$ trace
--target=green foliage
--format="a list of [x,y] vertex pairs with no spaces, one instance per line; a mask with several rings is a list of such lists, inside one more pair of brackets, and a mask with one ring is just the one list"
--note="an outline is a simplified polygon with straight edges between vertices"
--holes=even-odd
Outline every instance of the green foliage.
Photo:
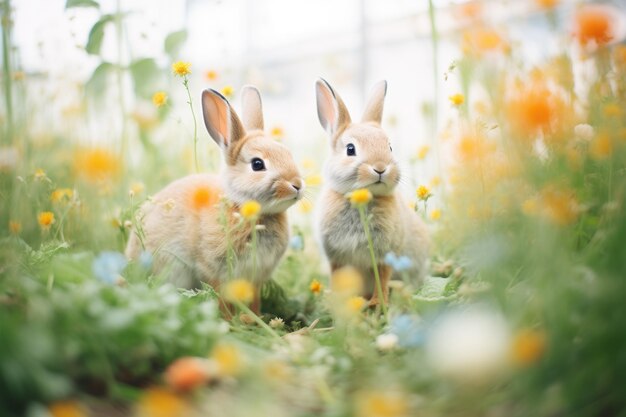
[[104,36],[106,25],[114,21],[116,16],[112,14],[107,14],[102,16],[101,16],[99,20],[94,24],[89,33],[87,43],[84,49],[90,54],[95,55],[99,55]]
[[65,7],[66,9],[78,7],[92,7],[99,8],[99,4],[97,1],[91,0],[67,0],[66,3]]
[[188,36],[188,32],[183,29],[183,30],[172,32],[167,35],[164,41],[164,50],[167,55],[173,60],[178,56],[181,49]]
[[157,65],[155,60],[151,58],[144,58],[133,61],[130,65],[129,68],[134,84],[135,93],[140,97],[148,99],[159,89],[159,85],[163,82],[163,73]]

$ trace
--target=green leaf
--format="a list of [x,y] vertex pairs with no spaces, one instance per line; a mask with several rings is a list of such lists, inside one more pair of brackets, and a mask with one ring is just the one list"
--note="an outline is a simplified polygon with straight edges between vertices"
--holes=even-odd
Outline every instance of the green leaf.
[[108,77],[110,73],[114,70],[115,66],[112,64],[107,62],[103,62],[95,69],[90,78],[85,85],[85,89],[87,94],[96,98],[101,96],[103,91],[105,91]]
[[67,9],[71,8],[80,7],[92,7],[99,8],[99,3],[93,0],[67,0],[65,8]]
[[100,53],[100,50],[104,36],[104,31],[106,24],[114,20],[114,15],[108,14],[109,15],[104,15],[95,23],[91,29],[89,34],[87,43],[85,47],[86,51],[90,54],[96,55]]
[[135,91],[138,96],[145,98],[150,98],[158,88],[162,77],[162,73],[153,58],[143,58],[133,61],[129,67],[134,83]]
[[167,35],[164,42],[164,50],[169,56],[173,58],[177,56],[185,41],[187,40],[188,34],[186,30],[182,30],[174,32]]

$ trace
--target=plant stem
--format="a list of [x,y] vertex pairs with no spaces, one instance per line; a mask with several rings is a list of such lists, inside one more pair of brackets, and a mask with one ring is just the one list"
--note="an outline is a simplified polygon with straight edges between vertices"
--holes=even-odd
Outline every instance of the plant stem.
[[13,121],[12,88],[12,75],[10,59],[11,59],[10,54],[11,44],[10,38],[11,32],[10,24],[11,26],[10,10],[11,12],[10,0],[3,0],[2,21],[2,36],[3,58],[4,90],[5,88],[5,102],[7,114],[7,123],[6,140],[9,144],[13,142]]
[[252,318],[253,320],[271,336],[281,341],[282,341],[282,338],[268,325],[256,314],[246,305],[240,302],[236,302],[237,307]]
[[[432,119],[433,137],[436,137],[436,134],[438,126],[438,109],[439,87],[438,45],[438,40],[439,38],[435,15],[435,7],[432,0],[428,0],[429,7],[428,12],[431,31],[432,49],[432,61],[434,77],[433,78],[434,97],[433,102]],[[442,171],[441,166],[441,160],[438,141],[435,139],[435,150],[437,157],[437,162],[440,175]]]
[[116,0],[116,8],[115,23],[117,38],[117,72],[116,70],[118,92],[122,126],[121,127],[121,159],[124,160],[127,156],[127,150],[128,144],[126,120],[126,110],[123,78],[124,74],[123,59],[123,30],[122,19],[121,0]]
[[252,251],[253,272],[252,275],[253,279],[257,279],[257,240],[256,219],[255,219],[251,221],[252,233],[251,251]]
[[374,250],[373,242],[371,236],[369,228],[369,223],[365,212],[365,208],[363,205],[359,205],[358,208],[361,222],[364,228],[368,244],[371,260],[375,278],[376,288],[380,302],[381,307],[386,320],[387,320],[387,307],[386,307],[379,275],[378,266]]
[[186,90],[188,97],[188,104],[189,104],[193,120],[194,128],[194,135],[193,139],[194,147],[194,157],[195,171],[199,173],[199,169],[197,155],[197,124],[195,114],[193,107],[193,103],[188,85],[188,80],[187,76],[184,76],[183,84]]

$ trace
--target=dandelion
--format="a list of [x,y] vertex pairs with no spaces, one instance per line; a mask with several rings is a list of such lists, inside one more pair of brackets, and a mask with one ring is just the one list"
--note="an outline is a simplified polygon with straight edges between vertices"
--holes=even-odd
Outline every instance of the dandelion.
[[211,81],[215,81],[218,77],[218,72],[214,70],[208,70],[205,72],[205,76],[206,80]]
[[167,100],[167,95],[164,91],[160,91],[153,94],[152,99],[153,104],[157,107],[161,107],[165,105]]
[[234,92],[234,88],[230,85],[225,85],[220,91],[220,92],[223,96],[227,98],[231,98],[233,96]]
[[371,193],[368,189],[358,189],[349,194],[349,198],[352,205],[357,206],[362,206],[367,204],[373,197]]
[[607,159],[613,152],[613,144],[611,138],[607,133],[604,132],[597,135],[592,141],[589,148],[590,154],[594,159],[599,160]]
[[87,411],[79,402],[70,400],[66,400],[64,401],[60,401],[53,403],[48,406],[48,410],[49,414],[53,417],[87,417]]
[[52,224],[55,223],[55,218],[54,213],[53,213],[49,211],[45,211],[38,214],[38,222],[41,228],[45,231],[49,230]]
[[345,309],[347,313],[352,314],[356,314],[360,312],[364,308],[366,304],[366,300],[362,297],[358,296],[350,296],[345,302]]
[[137,405],[137,409],[139,417],[176,417],[188,414],[189,407],[183,398],[171,391],[163,388],[150,388],[145,391],[140,398]]
[[306,200],[302,200],[298,203],[298,207],[297,205],[299,212],[300,212],[304,214],[311,212],[313,208],[313,204],[310,201]]
[[219,343],[213,350],[211,354],[211,359],[213,359],[217,365],[218,374],[222,377],[230,377],[238,375],[242,371],[244,364],[244,358],[241,352],[235,345],[226,343]]
[[409,400],[404,392],[387,390],[377,390],[373,391],[360,393],[356,396],[356,417],[405,417],[410,415],[410,411]]
[[185,77],[191,73],[190,66],[191,68],[191,63],[182,61],[178,61],[172,64],[172,70],[174,75],[182,77]]
[[346,266],[333,272],[331,279],[331,288],[333,293],[344,296],[357,294],[361,292],[363,287],[363,280],[361,274],[354,267]]
[[167,370],[165,372],[164,379],[167,385],[174,390],[183,391],[190,390],[206,383],[210,378],[207,368],[206,360],[193,357],[184,357],[178,359],[168,366]]
[[526,366],[534,364],[543,356],[546,346],[545,334],[541,331],[529,329],[525,329],[516,334],[513,339],[511,349],[512,360],[519,365]]
[[449,95],[449,99],[452,104],[457,107],[463,104],[465,100],[465,98],[463,94],[458,93],[450,96]]
[[240,208],[240,213],[242,217],[248,220],[256,219],[261,210],[261,204],[254,200],[249,200],[244,203]]
[[252,284],[247,280],[241,278],[232,280],[226,283],[224,287],[223,295],[226,300],[231,302],[238,303],[249,304],[253,300],[254,296],[254,288]]
[[310,292],[316,295],[320,294],[322,292],[323,288],[323,284],[321,284],[318,280],[315,279],[310,283],[309,288]]
[[118,157],[112,152],[107,149],[101,148],[95,148],[86,150],[79,151],[76,158],[75,168],[79,176],[91,182],[99,182],[103,180],[112,178],[118,174],[120,166]]
[[305,184],[308,186],[314,186],[312,187],[319,186],[322,182],[322,176],[318,174],[313,174],[306,177],[305,178]]
[[422,201],[427,201],[432,195],[428,187],[424,185],[420,185],[417,189],[416,194],[418,199]]
[[270,133],[271,137],[275,139],[276,140],[280,140],[284,138],[284,131],[282,127],[278,126],[275,126],[271,128]]
[[21,222],[14,220],[10,220],[9,223],[9,230],[11,234],[15,235],[19,235],[22,229],[22,225]]
[[616,22],[614,15],[615,11],[612,8],[600,5],[586,5],[579,8],[575,15],[574,24],[574,35],[577,39],[580,45],[584,47],[589,45],[596,46],[601,46],[606,44],[614,39]]
[[74,193],[72,189],[66,188],[61,188],[63,189],[58,189],[54,190],[51,194],[50,199],[52,203],[56,203],[70,201],[73,196]]
[[386,334],[382,334],[377,337],[375,343],[377,348],[381,351],[390,351],[396,348],[398,344],[399,339],[397,335],[392,333],[388,333]]
[[430,146],[426,145],[422,145],[424,146],[419,147],[416,154],[416,158],[419,160],[424,160],[428,154],[430,150]]
[[440,209],[436,208],[437,209],[433,209],[430,214],[430,219],[434,221],[437,221],[441,219],[442,212]]
[[218,193],[214,189],[207,185],[199,186],[193,191],[191,205],[194,210],[198,211],[202,209],[211,207],[219,201]]

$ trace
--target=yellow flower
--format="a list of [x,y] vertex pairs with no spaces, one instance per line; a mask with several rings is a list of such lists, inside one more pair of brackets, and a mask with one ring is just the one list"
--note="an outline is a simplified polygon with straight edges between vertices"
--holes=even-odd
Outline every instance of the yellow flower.
[[261,205],[257,201],[253,200],[249,200],[242,205],[240,209],[240,214],[246,219],[255,219],[258,215],[261,209]]
[[284,131],[282,127],[278,126],[274,126],[270,131],[271,136],[275,139],[278,140],[282,139],[284,136]]
[[560,1],[561,0],[535,0],[535,3],[540,7],[546,9],[551,9],[557,6]]
[[10,233],[14,235],[18,235],[21,232],[22,228],[21,222],[13,220],[10,220],[9,223],[9,229]]
[[252,284],[247,280],[239,278],[241,279],[235,279],[228,282],[224,285],[223,296],[227,301],[239,303],[248,304],[253,300],[254,296],[254,288]]
[[544,206],[544,215],[552,222],[559,225],[567,225],[573,223],[578,217],[578,203],[571,191],[554,189],[555,188],[548,188],[542,191],[542,202]]
[[188,62],[178,61],[172,64],[172,70],[174,74],[174,75],[183,77],[191,73],[190,66],[191,68],[191,63]]
[[416,156],[418,160],[422,160],[426,157],[430,150],[430,146],[426,145],[422,145],[424,146],[419,147],[417,151]]
[[363,287],[363,280],[359,271],[352,267],[348,266],[336,270],[332,275],[331,280],[331,288],[333,293],[341,295],[352,295],[360,293]]
[[430,183],[431,187],[436,187],[440,185],[441,183],[441,179],[439,176],[435,176],[431,179]]
[[311,174],[313,175],[308,175],[305,179],[305,184],[308,186],[319,186],[322,182],[322,176],[319,174]]
[[302,164],[303,169],[308,170],[313,169],[316,165],[315,161],[312,159],[306,158],[301,161],[301,166]]
[[349,194],[350,202],[354,205],[364,205],[368,203],[373,197],[371,193],[368,189],[358,189]]
[[133,196],[141,194],[145,189],[145,185],[141,182],[133,182],[130,187],[129,192],[130,195]]
[[527,366],[537,362],[542,356],[546,348],[546,341],[545,334],[541,331],[529,329],[525,329],[516,334],[513,340],[511,348],[511,353],[513,361],[518,364],[523,366]]
[[218,78],[218,74],[217,71],[213,70],[209,70],[205,72],[205,78],[209,81],[213,81],[217,79]]
[[417,189],[416,193],[419,200],[425,201],[433,195],[430,192],[429,188],[423,185],[420,185]]
[[220,91],[220,92],[224,97],[229,98],[233,96],[234,92],[234,88],[230,85],[225,85]]
[[441,217],[442,213],[440,209],[433,209],[430,214],[430,216],[431,220],[436,221],[438,221]]
[[39,168],[35,170],[34,177],[37,180],[42,180],[46,178],[47,178],[47,176],[44,170],[40,168]]
[[318,294],[323,290],[323,284],[322,284],[317,280],[314,279],[311,283],[309,287],[309,288],[312,293],[317,295]]
[[404,417],[410,414],[408,399],[404,393],[396,391],[385,391],[378,390],[360,393],[356,397],[356,417]]
[[90,182],[97,182],[111,178],[117,175],[120,169],[119,157],[107,149],[101,148],[94,148],[80,151],[76,157],[75,168],[78,174]]
[[606,105],[605,104],[603,111],[606,117],[619,117],[621,114],[621,108],[618,104],[614,103],[610,103]]
[[449,99],[451,103],[455,106],[459,106],[463,104],[465,100],[464,95],[459,93],[449,96]]
[[360,312],[364,308],[366,304],[366,300],[362,297],[358,296],[352,296],[347,299],[345,303],[346,312],[350,314],[355,314]]
[[68,188],[63,188],[61,189],[57,189],[52,192],[50,198],[51,202],[56,203],[63,201],[70,201],[73,196],[73,190]]
[[183,399],[183,398],[168,390],[161,388],[150,388],[145,391],[139,400],[137,406],[138,416],[143,417],[177,417],[182,415],[186,415],[189,410],[187,403]]
[[589,148],[590,154],[594,159],[599,160],[605,159],[612,155],[613,151],[613,145],[612,141],[610,137],[607,133],[600,133],[592,141]]
[[538,212],[538,202],[536,198],[529,198],[523,202],[521,208],[523,213],[528,216],[533,216],[537,214]]
[[158,107],[164,106],[167,100],[167,94],[164,92],[160,91],[155,93],[152,97],[152,101],[155,106]]
[[59,401],[52,404],[48,406],[48,410],[50,414],[54,417],[86,417],[87,413],[84,407],[79,403],[75,401],[68,400],[64,401]]
[[235,345],[224,343],[216,345],[212,352],[211,357],[216,363],[218,367],[218,372],[220,376],[225,377],[235,376],[241,372],[244,364],[244,357],[238,348]]
[[298,208],[301,213],[308,213],[312,210],[313,206],[311,202],[307,200],[301,200],[298,204]]
[[48,230],[53,223],[55,222],[55,218],[54,213],[47,211],[38,214],[38,222],[40,226],[43,230]]

